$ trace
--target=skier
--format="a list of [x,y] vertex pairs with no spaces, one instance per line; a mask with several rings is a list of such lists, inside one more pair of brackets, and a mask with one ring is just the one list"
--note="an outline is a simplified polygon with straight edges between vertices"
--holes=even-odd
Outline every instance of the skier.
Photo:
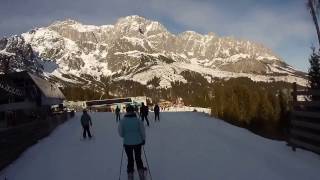
[[159,122],[160,120],[160,108],[157,103],[154,108],[155,120],[156,123],[157,118]]
[[147,124],[147,126],[149,126],[148,113],[149,111],[148,106],[145,106],[144,103],[142,103],[140,109],[140,114],[142,122],[144,121],[144,118],[146,120]]
[[81,124],[83,128],[83,137],[85,140],[88,133],[88,136],[91,140],[92,136],[90,130],[90,126],[92,126],[92,123],[91,118],[87,112],[86,108],[85,110],[84,108],[83,113],[81,117]]
[[127,157],[128,161],[127,168],[128,177],[133,179],[134,165],[134,159],[135,159],[138,172],[140,177],[143,178],[145,170],[147,169],[143,166],[143,163],[141,157],[141,150],[143,145],[145,145],[145,138],[146,140],[145,129],[143,123],[138,119],[136,114],[134,111],[134,107],[130,105],[129,104],[126,108],[127,113],[125,114],[123,119],[120,122],[118,126],[118,130],[119,134],[123,139],[123,143]]
[[116,122],[120,121],[120,109],[118,105],[115,110],[116,118]]

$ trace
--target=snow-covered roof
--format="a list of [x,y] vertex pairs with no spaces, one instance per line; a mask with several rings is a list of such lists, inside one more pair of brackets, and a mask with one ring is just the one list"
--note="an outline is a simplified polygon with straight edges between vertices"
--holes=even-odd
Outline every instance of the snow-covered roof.
[[51,98],[65,99],[65,97],[58,87],[57,87],[51,83],[45,80],[30,73],[28,73],[28,74],[41,91],[46,97]]
[[[44,79],[26,71],[18,72],[4,74],[0,74],[0,100],[2,104],[13,103],[18,102],[22,102],[22,101],[31,103],[31,104],[38,100],[38,98],[41,98],[41,106],[50,105],[61,104],[65,98],[63,94],[57,86]],[[19,96],[19,100],[13,101],[8,102],[8,96]],[[21,106],[17,107],[11,107],[14,109],[24,109],[30,107],[24,107]]]

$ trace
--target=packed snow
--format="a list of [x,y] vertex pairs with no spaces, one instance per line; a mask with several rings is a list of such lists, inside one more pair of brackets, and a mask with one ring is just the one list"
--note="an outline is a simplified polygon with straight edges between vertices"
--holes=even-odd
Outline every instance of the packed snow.
[[[299,149],[294,153],[284,142],[266,139],[253,134],[244,129],[236,127],[202,113],[184,112],[166,112],[160,114],[160,122],[154,123],[152,112],[150,116],[151,124],[150,128],[146,128],[147,138],[145,149],[153,180],[210,180],[214,179],[235,180],[247,179],[270,180],[286,180],[319,179],[320,161],[319,155]],[[108,113],[91,113],[93,124],[92,131],[95,137],[91,140],[80,141],[82,131],[79,120],[80,114],[57,128],[49,137],[45,138],[27,150],[14,162],[0,173],[0,179],[17,180],[113,180],[118,179],[122,148],[122,141],[117,132],[117,126],[114,114]],[[121,179],[126,179],[126,155],[122,165]]]

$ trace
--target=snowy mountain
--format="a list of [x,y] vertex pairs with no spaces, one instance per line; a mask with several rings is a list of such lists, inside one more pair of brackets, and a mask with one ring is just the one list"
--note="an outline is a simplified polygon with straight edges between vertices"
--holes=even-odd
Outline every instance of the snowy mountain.
[[0,45],[0,52],[13,53],[5,47],[16,45],[7,40],[11,38],[21,39],[25,46],[30,47],[41,60],[45,75],[49,77],[60,79],[67,82],[77,83],[99,81],[101,77],[112,76],[114,80],[127,79],[136,81],[145,84],[155,76],[161,78],[160,86],[169,88],[172,81],[188,82],[180,72],[187,71],[193,71],[199,73],[210,82],[215,78],[248,77],[255,81],[264,81],[268,82],[277,81],[296,82],[301,85],[306,85],[305,75],[291,67],[271,52],[271,50],[259,44],[229,37],[220,37],[212,33],[204,35],[191,31],[187,31],[176,35],[171,33],[160,23],[137,16],[129,16],[120,19],[113,25],[96,26],[92,25],[85,25],[73,20],[57,21],[49,26],[35,29],[18,36],[2,39]]
[[9,67],[12,71],[20,71],[26,69],[33,72],[42,71],[41,58],[38,57],[34,52],[30,44],[26,43],[23,37],[19,36],[11,36],[13,37],[0,39],[0,59],[1,64],[4,70],[6,67],[9,71]]

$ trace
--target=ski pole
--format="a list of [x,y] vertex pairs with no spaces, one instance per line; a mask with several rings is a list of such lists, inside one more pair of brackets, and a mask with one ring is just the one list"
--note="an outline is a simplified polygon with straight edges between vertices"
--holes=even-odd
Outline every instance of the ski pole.
[[[91,126],[93,125],[89,126],[90,130],[91,130],[91,134],[92,138],[96,139],[95,138],[95,132],[93,127]],[[90,127],[91,127],[91,128],[90,129]]]
[[124,147],[122,147],[122,152],[120,165],[120,169],[119,172],[120,170],[119,175],[119,180],[120,180],[121,176],[121,172],[122,166],[123,157]]
[[147,158],[146,153],[144,147],[143,145],[143,148],[144,154],[148,168],[149,173],[150,175],[150,179],[152,180],[152,177],[150,169]]

